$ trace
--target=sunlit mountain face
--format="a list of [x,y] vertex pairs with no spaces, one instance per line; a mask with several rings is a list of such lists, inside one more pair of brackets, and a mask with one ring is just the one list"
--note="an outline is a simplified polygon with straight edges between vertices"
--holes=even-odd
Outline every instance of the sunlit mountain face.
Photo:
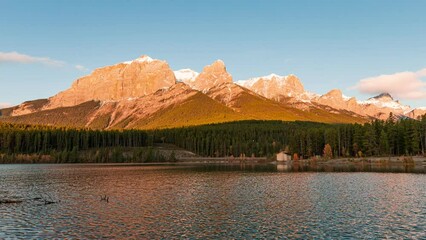
[[218,60],[207,66],[199,73],[190,69],[172,70],[167,62],[144,55],[139,58],[96,69],[90,74],[75,80],[71,87],[47,99],[27,101],[17,106],[1,110],[1,120],[7,122],[44,124],[62,126],[88,127],[101,129],[122,128],[160,128],[195,125],[243,120],[276,120],[293,121],[298,120],[331,123],[343,123],[364,122],[374,119],[386,119],[390,116],[416,118],[426,113],[426,108],[413,109],[393,99],[390,94],[384,93],[364,101],[345,96],[340,89],[334,89],[323,95],[306,91],[300,79],[292,74],[281,76],[274,74],[242,80],[234,81],[223,60]]

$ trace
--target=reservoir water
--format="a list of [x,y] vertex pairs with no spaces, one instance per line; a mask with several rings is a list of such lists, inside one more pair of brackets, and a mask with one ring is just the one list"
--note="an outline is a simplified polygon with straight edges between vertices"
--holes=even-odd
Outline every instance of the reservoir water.
[[[0,165],[0,238],[62,238],[153,239],[188,238],[192,239],[243,238],[395,238],[426,239],[426,175],[421,173],[351,172],[285,171],[282,166],[270,165],[251,166],[241,165],[230,166],[226,165],[81,165]],[[109,201],[101,200],[102,196],[107,197]]]

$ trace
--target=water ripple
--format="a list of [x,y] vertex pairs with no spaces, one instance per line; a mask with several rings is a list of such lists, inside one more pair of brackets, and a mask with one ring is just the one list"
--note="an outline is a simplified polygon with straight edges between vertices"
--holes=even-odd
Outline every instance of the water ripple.
[[[328,173],[306,172],[292,173],[264,171],[235,171],[221,167],[214,170],[203,168],[186,168],[178,166],[53,165],[1,165],[0,170],[0,199],[23,199],[22,203],[10,204],[0,204],[0,238],[82,238],[86,239],[99,238],[116,239],[139,238],[189,238],[193,239],[244,238],[404,238],[420,239],[426,237],[426,174],[388,173]],[[61,201],[55,204],[40,204],[36,199],[41,196]],[[109,196],[109,202],[99,200],[103,194]]]

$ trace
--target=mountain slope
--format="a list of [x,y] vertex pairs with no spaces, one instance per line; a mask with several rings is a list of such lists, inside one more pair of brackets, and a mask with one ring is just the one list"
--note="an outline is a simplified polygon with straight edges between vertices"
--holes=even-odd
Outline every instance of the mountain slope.
[[350,111],[360,115],[384,120],[388,118],[391,112],[395,115],[404,115],[410,108],[409,106],[405,106],[394,100],[388,93],[384,93],[374,97],[370,98],[365,101],[357,101],[354,97],[350,98],[343,95],[341,91],[337,89],[334,89],[323,95],[315,98],[314,97],[313,101],[323,105],[330,106],[336,109]]
[[63,107],[35,112],[23,115],[15,116],[4,117],[0,119],[3,122],[17,123],[24,124],[47,125],[63,127],[71,127],[80,128],[85,127],[91,116],[96,113],[100,106],[100,101],[89,101],[75,106],[67,107]]
[[348,112],[340,112],[332,113],[330,108],[328,112],[317,108],[311,111],[304,111],[280,102],[274,101],[254,93],[245,88],[233,83],[225,83],[209,90],[206,94],[210,97],[222,103],[231,108],[235,111],[243,115],[248,119],[265,120],[272,120],[295,121],[295,120],[321,122],[334,123],[343,123],[364,122],[368,120],[366,119]]
[[144,129],[167,128],[198,125],[243,120],[247,119],[246,117],[233,111],[233,110],[199,92],[185,101],[161,110],[147,118],[140,119],[134,123],[132,127],[137,128]]
[[114,129],[137,128],[147,129],[186,126],[244,120],[258,120],[307,121],[331,123],[362,123],[374,118],[386,119],[391,111],[396,116],[402,115],[416,117],[425,112],[421,108],[412,110],[396,101],[387,93],[369,99],[363,102],[344,96],[338,88],[320,96],[306,91],[299,78],[294,75],[282,76],[273,74],[234,83],[223,61],[219,60],[205,67],[200,74],[188,68],[172,72],[167,62],[143,56],[134,60],[100,68],[89,75],[76,80],[70,88],[47,99],[28,101],[14,107],[0,110],[0,121],[34,124],[80,127],[99,129]]
[[[360,116],[366,118],[387,119],[391,112],[395,115],[406,116],[410,112],[411,108],[396,101],[387,93],[380,94],[365,101],[359,101],[355,98],[347,97],[338,89],[334,89],[323,95],[314,94],[306,91],[300,81],[295,75],[281,76],[274,74],[269,74],[271,75],[239,81],[237,83],[265,97],[294,107],[306,111],[327,111],[331,106],[333,112],[348,113],[354,116]],[[413,117],[417,114],[411,114]]]
[[12,107],[1,109],[0,110],[0,116],[8,116],[21,115],[30,113],[42,110],[43,107],[48,103],[48,99],[39,99],[37,100],[27,101],[22,103],[22,104]]
[[192,89],[183,83],[179,83],[166,90],[159,90],[152,94],[131,100],[100,102],[102,101],[90,101],[74,106],[44,110],[24,115],[2,118],[2,121],[18,123],[28,123],[72,127],[86,127],[96,129],[118,129],[133,128],[144,129],[167,128],[246,120],[274,120],[293,121],[297,120],[304,121],[327,122],[331,123],[338,122],[364,122],[364,119],[353,117],[343,114],[338,115],[325,112],[308,113],[279,103],[260,96],[232,83],[225,83],[212,89],[206,94]]

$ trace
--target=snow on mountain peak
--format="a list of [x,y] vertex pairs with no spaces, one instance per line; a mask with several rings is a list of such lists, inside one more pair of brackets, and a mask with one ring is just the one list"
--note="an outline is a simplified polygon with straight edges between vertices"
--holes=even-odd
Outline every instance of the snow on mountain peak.
[[260,80],[266,80],[271,81],[269,80],[276,79],[285,80],[286,77],[281,76],[274,73],[264,76],[251,78],[247,80],[240,80],[236,81],[236,85],[237,84],[241,86],[249,88],[253,87],[254,84]]
[[259,77],[261,78],[270,80],[274,78],[281,78],[283,77],[274,73],[272,73],[268,75],[263,77]]
[[342,93],[342,98],[346,101],[350,100],[352,97],[349,97],[343,94]]
[[407,111],[410,109],[410,106],[407,106],[403,105],[398,101],[393,99],[390,94],[384,93],[386,94],[381,94],[377,96],[368,99],[368,100],[359,102],[360,104],[365,105],[371,104],[376,106],[380,108],[384,108],[399,109]]
[[371,104],[376,106],[380,108],[385,108],[398,109],[407,111],[411,109],[410,108],[409,106],[402,105],[398,100],[394,100],[392,96],[388,93],[383,93],[376,96],[370,98],[365,101],[361,101],[358,103],[365,105]]
[[136,59],[131,61],[126,61],[122,63],[126,64],[130,64],[134,62],[138,62],[141,63],[145,62],[149,63],[157,60],[158,59],[154,59],[146,55],[142,55],[142,56]]
[[225,65],[224,61],[220,59],[218,59],[214,62],[217,63],[219,63],[223,65]]
[[140,62],[151,62],[155,60],[150,57],[146,55],[144,55],[142,56],[135,60],[135,61]]
[[185,82],[183,83],[190,82],[194,82],[196,78],[199,74],[199,73],[191,69],[179,69],[181,70],[174,71],[175,76],[177,81],[180,82]]

